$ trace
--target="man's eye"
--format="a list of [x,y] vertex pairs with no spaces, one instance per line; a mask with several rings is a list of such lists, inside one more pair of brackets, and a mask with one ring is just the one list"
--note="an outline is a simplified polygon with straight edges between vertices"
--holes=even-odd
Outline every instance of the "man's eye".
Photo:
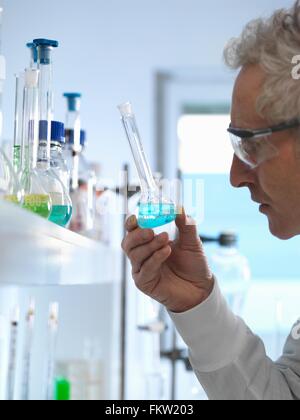
[[252,155],[257,153],[260,147],[259,143],[256,141],[255,140],[243,139],[242,141],[244,150],[247,154],[251,156]]

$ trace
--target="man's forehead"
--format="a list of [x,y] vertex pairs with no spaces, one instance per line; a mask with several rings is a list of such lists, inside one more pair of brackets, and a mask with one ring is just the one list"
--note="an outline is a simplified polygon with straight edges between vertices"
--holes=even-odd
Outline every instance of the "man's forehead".
[[266,74],[259,65],[249,65],[242,68],[236,80],[233,94],[232,113],[232,121],[233,125],[243,127],[249,126],[249,129],[252,125],[254,127],[259,125],[264,126],[267,121],[257,114],[256,107],[258,96],[261,94],[265,80]]

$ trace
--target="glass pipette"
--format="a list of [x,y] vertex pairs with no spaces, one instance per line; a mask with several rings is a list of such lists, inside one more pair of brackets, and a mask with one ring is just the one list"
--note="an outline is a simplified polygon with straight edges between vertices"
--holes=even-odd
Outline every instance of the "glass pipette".
[[23,359],[22,387],[22,393],[21,398],[24,402],[29,400],[30,382],[30,376],[32,353],[33,337],[33,333],[35,318],[35,301],[31,298],[29,308],[26,315],[26,324],[25,341]]
[[7,400],[10,401],[14,400],[15,392],[16,371],[17,351],[17,344],[19,328],[20,310],[18,306],[16,306],[12,314],[10,329],[10,338],[9,357],[8,366],[7,389]]
[[17,74],[15,76],[16,85],[15,90],[15,105],[14,128],[14,136],[13,159],[13,166],[15,172],[18,176],[21,169],[22,153],[22,131],[23,115],[24,93],[24,87],[25,83],[24,78],[24,72]]
[[139,206],[138,224],[142,228],[154,228],[163,226],[174,221],[176,217],[176,206],[171,200],[164,197],[155,181],[149,164],[144,151],[141,139],[136,122],[135,116],[132,109],[132,105],[128,102],[119,106],[122,120],[138,173],[141,186],[141,196]]
[[59,304],[56,302],[50,304],[49,308],[48,329],[48,349],[46,371],[46,385],[45,396],[47,401],[53,400],[54,383],[55,357],[57,340],[58,326],[59,318],[58,320],[59,312]]

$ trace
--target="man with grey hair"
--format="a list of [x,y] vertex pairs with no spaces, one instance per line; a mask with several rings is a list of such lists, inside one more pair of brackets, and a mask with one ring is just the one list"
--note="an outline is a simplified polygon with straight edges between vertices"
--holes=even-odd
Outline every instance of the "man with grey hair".
[[[210,270],[195,227],[183,213],[176,219],[179,235],[175,242],[170,242],[167,233],[155,236],[153,231],[140,229],[134,216],[127,220],[128,235],[123,242],[123,248],[130,259],[133,267],[133,277],[138,288],[165,306],[179,331],[189,348],[191,361],[196,375],[211,399],[256,400],[287,400],[300,399],[300,323],[295,325],[285,347],[283,356],[275,363],[267,357],[263,342],[249,330],[245,323],[231,312],[220,292],[217,281]],[[300,0],[291,10],[277,10],[269,20],[258,19],[248,24],[241,36],[231,41],[225,51],[225,61],[232,68],[241,69],[234,86],[231,120],[229,131],[234,151],[231,173],[231,183],[235,188],[247,187],[251,193],[252,200],[260,204],[260,212],[267,216],[271,233],[281,239],[288,239],[300,234],[300,82],[292,77],[295,58],[300,52]]]

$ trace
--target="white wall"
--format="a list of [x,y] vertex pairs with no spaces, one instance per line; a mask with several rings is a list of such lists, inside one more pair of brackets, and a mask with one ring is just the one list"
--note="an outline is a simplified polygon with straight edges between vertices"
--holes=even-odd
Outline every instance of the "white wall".
[[61,41],[61,46],[55,55],[56,118],[64,119],[64,102],[61,97],[61,93],[68,90],[82,91],[84,95],[83,110],[83,125],[87,128],[90,143],[89,155],[92,159],[102,161],[105,175],[115,175],[122,163],[130,158],[129,149],[125,141],[115,105],[129,98],[134,104],[147,151],[154,163],[154,96],[153,92],[155,71],[183,67],[218,67],[222,65],[222,49],[227,39],[238,34],[245,23],[250,19],[265,14],[278,7],[285,7],[291,4],[291,0],[217,0],[208,2],[199,0],[51,0],[4,0],[6,11],[4,23],[3,46],[7,61],[8,78],[5,91],[4,108],[5,123],[4,134],[6,138],[12,137],[13,117],[13,73],[23,68],[28,63],[28,53],[24,47],[26,42],[37,37],[50,37]]

